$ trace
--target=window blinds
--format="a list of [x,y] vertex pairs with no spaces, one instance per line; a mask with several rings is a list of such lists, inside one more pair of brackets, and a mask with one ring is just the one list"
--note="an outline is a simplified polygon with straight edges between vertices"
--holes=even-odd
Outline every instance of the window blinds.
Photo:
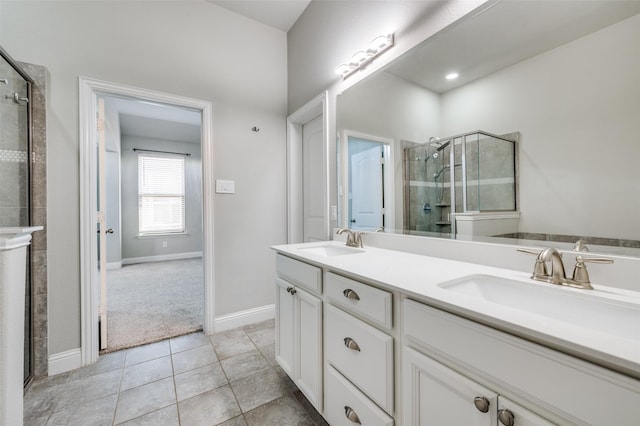
[[184,157],[162,156],[147,154],[138,154],[138,176],[139,234],[168,233],[180,233],[185,231],[185,200],[184,169],[185,161]]

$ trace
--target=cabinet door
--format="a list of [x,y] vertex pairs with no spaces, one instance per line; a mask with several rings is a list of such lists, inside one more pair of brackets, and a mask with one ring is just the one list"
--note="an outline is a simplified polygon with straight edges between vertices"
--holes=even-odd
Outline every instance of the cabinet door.
[[506,398],[499,396],[498,401],[498,426],[554,426],[555,424],[550,422],[527,409]]
[[318,411],[322,411],[322,301],[301,289],[296,288],[295,297],[296,315],[295,322],[297,329],[296,335],[297,339],[297,354],[296,358],[298,367],[295,381],[298,387]]
[[[403,349],[403,416],[405,424],[413,426],[452,425],[479,426],[493,426],[497,424],[497,394],[418,352],[407,347]],[[477,403],[482,409],[477,408],[475,400],[479,399]],[[486,403],[486,413],[482,406]]]
[[295,380],[295,362],[294,339],[295,335],[294,331],[295,321],[295,297],[286,289],[293,289],[293,285],[279,278],[276,278],[276,359],[278,363],[282,368],[291,378]]

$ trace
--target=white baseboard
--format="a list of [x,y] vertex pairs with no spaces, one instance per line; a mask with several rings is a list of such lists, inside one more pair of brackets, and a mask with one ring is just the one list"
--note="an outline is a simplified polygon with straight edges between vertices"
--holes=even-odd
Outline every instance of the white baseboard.
[[275,317],[275,304],[263,306],[216,317],[214,325],[215,329],[215,332],[219,332],[228,330],[250,324],[271,319]]
[[203,252],[189,252],[187,253],[181,253],[162,255],[149,256],[130,258],[123,258],[121,262],[123,266],[124,265],[134,264],[141,263],[154,262],[185,259],[201,257],[203,256]]
[[51,376],[59,374],[79,368],[82,366],[81,352],[80,348],[70,350],[50,355],[48,359],[48,375]]
[[107,270],[113,270],[122,268],[123,263],[121,262],[123,261],[118,261],[116,262],[108,262],[107,265]]

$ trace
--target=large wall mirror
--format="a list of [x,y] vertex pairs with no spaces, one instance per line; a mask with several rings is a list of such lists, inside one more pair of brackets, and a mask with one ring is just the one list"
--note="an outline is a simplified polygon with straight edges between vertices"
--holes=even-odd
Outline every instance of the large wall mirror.
[[[470,238],[515,244],[518,240],[553,241],[563,248],[582,237],[590,251],[640,256],[640,20],[640,1],[504,1],[488,3],[482,11],[464,18],[424,42],[379,71],[337,96],[338,176],[339,226],[451,238]],[[469,196],[473,206],[463,212],[449,193],[461,193],[461,184],[483,203]],[[456,217],[475,223],[476,227],[449,226]],[[467,181],[457,182],[465,168]],[[495,229],[485,223],[504,224]],[[455,71],[457,79],[444,78]],[[421,200],[419,193],[432,195]]]

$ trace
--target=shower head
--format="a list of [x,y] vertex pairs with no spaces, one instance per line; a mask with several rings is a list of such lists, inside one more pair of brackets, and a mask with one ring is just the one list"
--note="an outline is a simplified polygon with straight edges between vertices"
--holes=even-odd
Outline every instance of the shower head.
[[444,143],[438,143],[439,147],[435,150],[438,152],[441,151],[447,147],[450,143],[451,142],[450,140]]
[[440,138],[433,136],[429,138],[428,143],[428,144],[432,144],[433,143],[439,145],[441,145],[440,140]]

